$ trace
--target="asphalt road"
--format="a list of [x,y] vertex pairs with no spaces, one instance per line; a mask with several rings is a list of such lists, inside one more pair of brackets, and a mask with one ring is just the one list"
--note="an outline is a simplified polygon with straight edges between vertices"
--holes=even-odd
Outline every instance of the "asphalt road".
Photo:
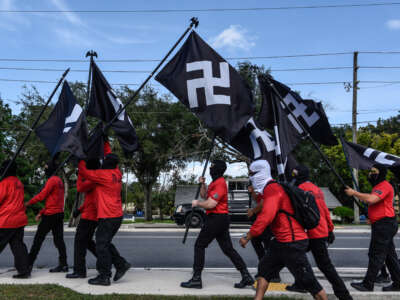
[[[131,263],[133,267],[147,268],[191,268],[193,261],[193,248],[197,233],[190,233],[187,241],[185,245],[182,244],[182,232],[158,232],[153,230],[146,232],[120,232],[114,239],[114,243],[122,255]],[[368,259],[367,255],[370,235],[366,233],[337,233],[335,242],[330,248],[330,255],[336,267],[367,267],[367,263]],[[56,265],[58,261],[58,253],[53,244],[51,233],[49,234],[42,247],[35,265],[37,267],[50,267]],[[221,268],[229,268],[233,267],[229,259],[225,257],[215,241],[206,249],[206,267]],[[242,234],[238,233],[232,233],[232,237],[234,246],[242,256],[249,267],[257,267],[257,258],[250,243],[246,249],[239,247],[238,240]],[[0,268],[8,268],[13,266],[14,262],[12,254],[8,246],[0,255]],[[67,247],[69,264],[73,266],[73,251],[74,233],[68,232],[64,237]],[[29,250],[33,240],[34,232],[25,232],[25,241]],[[95,258],[89,252],[87,256],[88,268],[95,268]],[[395,240],[396,246],[400,252],[400,234]],[[311,258],[312,265],[315,265]]]

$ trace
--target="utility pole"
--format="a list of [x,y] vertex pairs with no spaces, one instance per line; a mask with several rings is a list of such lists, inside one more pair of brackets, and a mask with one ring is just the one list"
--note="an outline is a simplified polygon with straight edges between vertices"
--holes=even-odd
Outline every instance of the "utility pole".
[[[353,143],[357,143],[357,103],[358,81],[357,77],[358,69],[358,53],[357,51],[353,53],[353,92],[352,115],[352,139]],[[355,224],[359,224],[359,208],[354,201],[354,222]],[[359,186],[358,181],[358,170],[354,168],[353,167],[353,172],[355,180],[357,184],[357,186]],[[356,189],[356,185],[353,185],[355,189]]]

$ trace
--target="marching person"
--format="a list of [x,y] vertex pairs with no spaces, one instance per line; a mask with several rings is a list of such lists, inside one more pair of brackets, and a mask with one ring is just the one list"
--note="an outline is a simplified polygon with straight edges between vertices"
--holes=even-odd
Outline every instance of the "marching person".
[[[73,273],[67,274],[66,278],[72,279],[79,278],[86,278],[86,254],[88,249],[97,259],[96,246],[95,242],[93,239],[98,223],[97,212],[96,184],[93,182],[82,177],[81,172],[78,172],[77,185],[77,192],[81,193],[85,193],[85,196],[83,204],[73,212],[73,217],[76,218],[81,215],[76,231],[74,242],[74,262]],[[88,170],[96,170],[100,168],[100,162],[98,158],[93,158],[88,160],[86,165]]]
[[[249,176],[255,189],[263,191],[264,204],[262,210],[258,215],[256,220],[245,237],[242,237],[239,242],[242,247],[246,247],[247,243],[254,238],[258,236],[270,225],[275,238],[272,241],[269,250],[258,265],[258,273],[256,294],[254,300],[260,300],[263,298],[271,280],[276,273],[286,266],[298,282],[316,299],[326,300],[327,296],[324,290],[317,280],[309,263],[306,254],[308,246],[308,237],[304,229],[297,220],[288,215],[294,213],[290,198],[288,196],[280,185],[272,179],[269,163],[265,160],[256,160],[250,166]],[[282,211],[288,212],[288,214],[283,213]]]
[[[303,165],[300,165],[292,170],[292,175],[295,180],[295,185],[305,191],[312,193],[316,201],[320,214],[320,220],[318,226],[315,228],[308,230],[307,233],[309,240],[309,248],[312,253],[318,268],[325,276],[332,286],[335,295],[341,300],[351,300],[352,298],[342,279],[339,276],[331,261],[326,243],[332,244],[334,242],[335,238],[333,231],[334,227],[330,214],[325,202],[324,195],[321,189],[310,181],[309,168]],[[287,286],[286,289],[292,291],[302,292],[302,286],[295,282],[292,286]]]
[[88,170],[84,161],[80,161],[79,166],[79,171],[82,177],[96,184],[95,190],[97,199],[97,211],[98,225],[96,233],[96,247],[97,259],[96,268],[99,274],[98,276],[89,280],[88,283],[94,285],[102,285],[106,286],[110,285],[111,269],[113,263],[116,268],[116,271],[113,280],[117,281],[122,278],[131,266],[119,253],[115,246],[111,243],[113,238],[121,226],[123,214],[121,197],[122,181],[122,174],[118,167],[119,159],[117,155],[111,153],[106,156],[101,169],[97,170]]
[[[271,241],[273,237],[270,227],[267,227],[262,234],[252,239],[251,243],[255,251],[259,261],[259,263],[268,250]],[[251,219],[253,224],[258,214],[262,209],[264,200],[262,195],[263,191],[255,191],[252,185],[248,186],[248,190],[252,198],[256,201],[257,205],[253,208],[249,208],[247,214],[249,219]],[[275,283],[282,282],[278,271],[270,281]]]
[[[14,264],[18,273],[12,276],[13,278],[20,279],[30,278],[30,272],[27,248],[23,240],[24,234],[24,227],[26,226],[28,221],[24,204],[24,187],[20,180],[16,177],[17,167],[16,163],[13,161],[0,183],[0,254],[9,243],[9,245],[14,257]],[[1,175],[10,162],[10,159],[3,162],[0,171]]]
[[350,284],[359,291],[373,291],[376,278],[379,271],[385,262],[391,276],[393,283],[390,285],[382,288],[382,291],[400,291],[400,265],[397,256],[394,243],[394,237],[398,230],[398,226],[393,205],[394,190],[390,183],[386,180],[387,170],[385,167],[376,164],[370,170],[368,176],[368,180],[373,187],[371,193],[360,193],[348,187],[344,190],[348,196],[354,196],[363,202],[368,204],[368,216],[371,223],[371,238],[368,256],[369,260],[367,272],[362,282],[356,283],[356,282]]
[[57,170],[57,166],[54,161],[50,161],[45,167],[45,174],[48,179],[42,191],[26,203],[26,207],[32,205],[40,201],[45,201],[45,208],[41,210],[35,219],[40,222],[31,247],[29,255],[29,263],[32,269],[43,242],[50,231],[52,232],[54,243],[59,253],[59,263],[57,267],[50,269],[50,272],[68,272],[66,248],[63,237],[64,231],[64,185],[60,177],[52,174]]
[[204,177],[200,177],[201,186],[200,195],[205,201],[192,200],[192,207],[200,207],[206,209],[206,216],[205,223],[200,232],[195,243],[193,271],[193,276],[189,281],[181,283],[181,287],[188,288],[196,288],[201,289],[202,285],[201,274],[204,268],[205,254],[205,250],[212,241],[216,239],[222,251],[232,262],[242,275],[242,280],[234,285],[235,288],[243,288],[253,284],[254,280],[248,271],[245,263],[241,257],[233,247],[229,231],[229,226],[230,222],[228,212],[228,200],[227,185],[223,175],[227,167],[225,162],[221,160],[215,160],[211,165],[210,170],[210,174],[213,180],[207,189]]
[[[81,215],[76,231],[74,243],[74,264],[73,273],[67,274],[66,278],[72,279],[79,278],[86,278],[86,254],[88,249],[97,259],[96,244],[93,238],[98,225],[97,208],[96,184],[93,182],[82,177],[82,173],[78,169],[77,188],[78,193],[85,193],[84,203],[79,208],[74,210],[73,217],[76,218]],[[87,160],[86,166],[88,170],[98,170],[101,166],[101,161],[97,158],[91,158]],[[105,156],[111,153],[111,148],[107,138],[104,144],[104,154]]]

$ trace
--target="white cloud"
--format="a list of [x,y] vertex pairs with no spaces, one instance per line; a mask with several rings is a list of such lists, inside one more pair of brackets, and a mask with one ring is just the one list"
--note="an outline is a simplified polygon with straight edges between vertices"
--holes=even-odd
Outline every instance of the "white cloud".
[[79,26],[85,26],[84,22],[80,19],[78,15],[70,11],[69,7],[65,4],[63,0],[51,0],[54,5],[60,10],[63,11],[63,14],[65,17],[71,24]]
[[[10,31],[17,31],[18,29],[18,25],[22,25],[26,27],[30,26],[30,21],[25,17],[18,13],[4,13],[1,15],[0,22],[0,28],[3,29]],[[0,0],[0,9],[3,10],[18,10],[18,9],[15,4],[17,2],[14,0]]]
[[250,49],[255,46],[254,37],[249,36],[246,29],[239,25],[230,25],[228,29],[223,30],[219,35],[211,39],[211,45],[215,48],[241,49],[246,51]]
[[89,39],[82,36],[81,36],[79,32],[76,32],[69,29],[63,28],[54,28],[54,31],[60,41],[67,45],[79,47],[89,47],[93,45],[93,42]]
[[389,20],[386,22],[386,26],[390,29],[395,30],[399,30],[400,28],[400,19],[391,19],[393,20]]

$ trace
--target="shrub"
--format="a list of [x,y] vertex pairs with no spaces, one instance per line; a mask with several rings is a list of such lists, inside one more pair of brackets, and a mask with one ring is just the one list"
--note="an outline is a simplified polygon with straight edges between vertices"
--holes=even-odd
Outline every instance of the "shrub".
[[341,207],[337,207],[333,210],[333,214],[337,216],[341,217],[343,223],[344,222],[350,223],[354,218],[354,213],[353,209],[350,208],[345,206],[339,206]]

